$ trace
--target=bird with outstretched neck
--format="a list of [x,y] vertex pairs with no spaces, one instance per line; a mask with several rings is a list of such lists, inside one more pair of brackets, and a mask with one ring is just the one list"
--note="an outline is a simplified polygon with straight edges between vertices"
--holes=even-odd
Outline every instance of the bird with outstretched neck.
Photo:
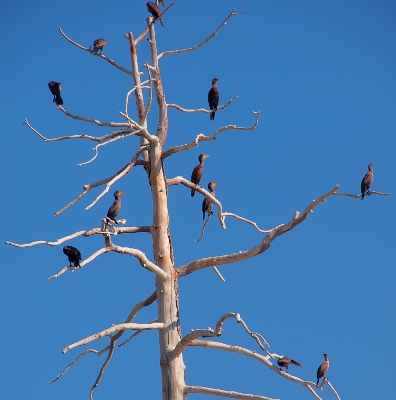
[[[197,185],[199,185],[202,176],[204,163],[205,158],[208,158],[209,156],[205,154],[200,154],[198,160],[199,160],[199,164],[194,168],[191,177],[191,182]],[[195,189],[191,189],[191,196],[193,197],[195,194]]]

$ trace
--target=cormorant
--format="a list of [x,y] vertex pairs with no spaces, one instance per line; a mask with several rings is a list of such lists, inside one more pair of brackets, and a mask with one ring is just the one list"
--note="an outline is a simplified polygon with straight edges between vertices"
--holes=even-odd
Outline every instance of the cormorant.
[[48,84],[50,90],[54,97],[53,102],[55,102],[58,106],[63,104],[63,100],[60,94],[61,89],[62,90],[62,84],[55,81],[50,81]]
[[93,43],[93,49],[91,52],[96,54],[100,54],[97,52],[100,50],[102,54],[103,49],[107,43],[106,39],[102,38],[98,38],[100,39],[96,39]]
[[215,118],[215,109],[216,111],[218,106],[219,100],[219,92],[217,88],[217,84],[216,83],[218,82],[219,78],[214,78],[212,81],[212,88],[209,90],[208,95],[208,101],[210,109],[210,110],[214,110],[210,115],[210,120],[214,120]]
[[370,190],[369,189],[373,181],[374,172],[373,171],[373,165],[370,163],[368,166],[369,171],[366,174],[362,180],[361,185],[361,191],[362,195],[361,199],[362,201],[364,197],[366,192]]
[[[198,159],[199,159],[200,164],[195,167],[192,173],[191,178],[191,182],[197,185],[199,185],[200,180],[202,176],[204,163],[204,159],[209,157],[208,155],[204,154],[200,154]],[[195,194],[195,189],[191,189],[191,196],[193,197]]]
[[317,371],[317,385],[319,384],[319,380],[324,377],[327,372],[329,368],[329,362],[327,354],[323,354],[324,358],[325,356],[325,361],[320,365]]
[[74,263],[74,267],[80,267],[81,254],[79,250],[76,248],[72,246],[64,246],[63,248],[63,252],[68,258],[68,260],[70,264],[71,267],[72,265],[72,263]]
[[114,192],[115,201],[113,203],[110,207],[107,214],[107,218],[111,220],[113,222],[117,224],[118,223],[116,219],[115,219],[119,213],[121,209],[121,201],[120,196],[126,195],[121,191],[118,190]]
[[164,25],[162,21],[162,13],[156,4],[152,2],[147,2],[146,5],[148,12],[150,12],[154,18],[154,22],[158,19],[163,27],[164,27]]
[[[212,215],[213,214],[212,210],[213,204],[206,196],[202,203],[203,221],[205,218],[205,212],[209,213],[208,214],[208,215]],[[219,184],[216,182],[211,182],[208,184],[208,188],[212,196],[216,196],[215,195],[214,187]]]
[[293,364],[297,366],[301,367],[303,366],[299,363],[293,360],[286,357],[282,357],[277,360],[277,364],[278,364],[281,370],[282,370],[282,367],[284,367],[286,368],[286,372],[288,372],[288,368],[290,364]]

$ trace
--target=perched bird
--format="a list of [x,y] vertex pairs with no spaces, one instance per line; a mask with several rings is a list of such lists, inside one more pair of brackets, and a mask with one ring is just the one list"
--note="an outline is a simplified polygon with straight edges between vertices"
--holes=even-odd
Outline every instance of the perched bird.
[[214,120],[215,118],[215,109],[216,111],[218,106],[219,100],[219,92],[217,88],[217,83],[219,79],[215,77],[212,81],[212,88],[209,90],[208,95],[208,101],[210,109],[210,110],[214,110],[210,115],[210,120]]
[[121,201],[120,196],[126,195],[121,191],[118,190],[114,192],[114,194],[115,200],[108,210],[107,217],[109,219],[113,222],[117,224],[118,223],[116,219],[116,218],[119,213],[121,209]]
[[158,19],[163,27],[164,27],[164,25],[162,21],[162,13],[156,4],[152,2],[147,2],[146,5],[148,12],[150,12],[154,18],[154,22]]
[[[200,164],[195,167],[192,173],[191,178],[191,182],[197,185],[199,185],[200,180],[202,176],[204,163],[204,159],[209,157],[208,155],[204,154],[200,154],[198,159],[200,163]],[[193,197],[195,194],[195,189],[191,189],[191,196]]]
[[63,104],[63,100],[60,94],[60,92],[62,89],[62,85],[59,83],[55,81],[50,81],[48,84],[50,90],[54,97],[53,100],[58,106]]
[[[208,216],[213,214],[212,210],[213,204],[206,196],[202,203],[203,221],[205,218],[205,212],[209,213],[208,214]],[[218,183],[216,182],[210,182],[208,185],[208,187],[209,191],[212,196],[216,196],[215,195],[214,187],[218,185]]]
[[329,368],[329,362],[327,354],[323,354],[324,358],[325,356],[325,361],[320,365],[317,371],[317,385],[319,384],[319,380],[324,377],[327,372]]
[[70,264],[71,267],[72,265],[72,263],[74,263],[74,267],[80,267],[81,254],[79,250],[76,248],[72,246],[64,246],[63,248],[63,252],[68,258],[68,260]]
[[366,174],[362,180],[361,185],[361,191],[362,195],[361,199],[362,201],[364,197],[366,192],[370,190],[369,189],[373,181],[374,172],[373,171],[373,165],[370,163],[368,166],[369,171]]
[[282,357],[277,360],[277,364],[278,364],[281,370],[282,370],[282,367],[284,367],[286,368],[286,372],[288,372],[288,368],[290,364],[293,364],[297,366],[301,367],[303,366],[299,363],[293,360],[286,357]]
[[100,50],[102,54],[103,49],[107,43],[106,39],[102,38],[98,38],[100,39],[96,39],[93,43],[93,49],[91,52],[96,54],[100,54],[97,52]]

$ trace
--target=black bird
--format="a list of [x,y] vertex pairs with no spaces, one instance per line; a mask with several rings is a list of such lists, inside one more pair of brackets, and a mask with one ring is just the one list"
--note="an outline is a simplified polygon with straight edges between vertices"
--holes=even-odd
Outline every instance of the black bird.
[[[212,212],[213,204],[206,196],[202,203],[203,221],[205,218],[205,212],[209,213],[207,214],[209,215],[213,215],[213,210]],[[216,196],[215,195],[214,187],[218,185],[218,183],[216,182],[210,182],[208,185],[208,187],[209,191],[212,196]]]
[[150,12],[154,18],[154,22],[158,19],[163,27],[164,27],[164,25],[162,21],[162,13],[156,4],[152,2],[147,2],[146,5],[148,12]]
[[72,265],[72,263],[74,263],[74,267],[80,267],[81,254],[79,250],[76,248],[72,246],[64,246],[63,248],[63,252],[68,258],[68,260],[70,264],[71,267]]
[[373,171],[373,165],[370,163],[368,166],[369,171],[366,174],[362,180],[361,185],[361,191],[362,195],[361,199],[362,201],[365,195],[367,191],[368,192],[371,185],[373,181],[374,172]]
[[120,196],[126,195],[121,191],[118,190],[114,192],[115,201],[113,203],[110,207],[107,214],[107,218],[111,220],[113,222],[117,224],[118,223],[116,219],[115,219],[119,213],[121,209],[121,201]]
[[327,372],[329,368],[329,362],[327,353],[322,355],[325,357],[325,361],[320,365],[317,371],[317,385],[319,384],[319,380],[324,377]]
[[62,90],[62,84],[55,81],[50,81],[48,84],[50,90],[54,97],[53,100],[58,106],[63,104],[63,100],[60,94],[61,89]]
[[103,49],[107,43],[106,39],[102,38],[98,38],[100,39],[96,39],[93,43],[93,50],[90,52],[97,54],[99,54],[99,50],[100,50],[102,54]]
[[219,79],[215,77],[212,81],[212,88],[209,90],[208,95],[208,101],[210,109],[210,110],[214,110],[210,115],[210,120],[214,120],[215,118],[215,112],[217,109],[219,101],[219,92],[217,88],[217,83]]
[[293,364],[297,366],[301,367],[303,366],[299,363],[293,360],[286,357],[282,357],[277,360],[277,364],[278,364],[281,370],[282,370],[282,367],[284,367],[286,368],[286,372],[288,372],[288,368],[290,364]]
[[[199,185],[200,180],[202,176],[204,163],[204,159],[209,157],[208,155],[204,154],[200,154],[198,159],[199,159],[200,164],[197,165],[194,169],[191,176],[191,182],[197,185]],[[195,194],[195,189],[191,189],[191,196],[193,197]]]

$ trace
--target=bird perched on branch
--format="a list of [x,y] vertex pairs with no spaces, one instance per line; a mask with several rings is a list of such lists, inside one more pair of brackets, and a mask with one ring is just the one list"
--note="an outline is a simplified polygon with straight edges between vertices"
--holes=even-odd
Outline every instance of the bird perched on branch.
[[303,366],[299,363],[293,360],[286,357],[282,357],[277,360],[277,364],[278,364],[281,370],[282,370],[282,367],[284,367],[286,368],[286,372],[288,372],[288,368],[290,364],[293,364],[297,366],[301,367]]
[[366,174],[362,180],[361,185],[361,192],[362,194],[361,199],[362,201],[365,195],[367,191],[368,192],[371,185],[373,181],[374,172],[373,171],[373,165],[370,163],[368,166],[369,171]]
[[214,120],[215,118],[215,112],[217,109],[219,101],[219,92],[217,87],[217,83],[219,79],[220,78],[214,78],[212,81],[212,88],[209,90],[208,95],[208,101],[210,109],[210,110],[214,110],[214,111],[210,113],[210,120]]
[[325,361],[320,365],[317,371],[317,385],[319,384],[319,380],[324,377],[327,372],[329,368],[329,362],[327,353],[322,355],[325,357]]
[[50,90],[54,97],[53,100],[58,106],[63,104],[63,100],[60,94],[60,92],[62,89],[62,85],[59,83],[55,81],[50,81],[48,84]]
[[91,51],[92,53],[99,54],[99,50],[101,51],[100,55],[102,53],[103,49],[107,43],[106,39],[102,38],[98,38],[100,39],[96,39],[93,43],[93,48]]
[[146,5],[147,8],[154,18],[154,22],[158,19],[163,27],[164,27],[164,25],[162,21],[162,13],[159,8],[155,3],[151,2],[147,2]]
[[[213,209],[213,204],[206,196],[202,203],[203,221],[205,218],[205,212],[209,213],[208,214],[208,216],[213,214],[212,207]],[[214,187],[218,185],[218,183],[216,182],[210,182],[208,185],[208,187],[209,191],[212,196],[216,196],[215,195]]]
[[121,191],[118,190],[114,192],[115,201],[113,203],[110,207],[107,214],[107,218],[116,224],[118,223],[116,219],[116,218],[119,213],[121,209],[121,201],[120,196],[126,195]]
[[81,254],[79,250],[76,248],[72,246],[64,246],[63,248],[63,252],[68,258],[68,260],[70,264],[71,267],[72,265],[72,263],[74,263],[74,267],[80,267]]
[[[204,161],[204,159],[209,157],[209,155],[204,154],[200,154],[198,159],[200,163],[200,164],[195,167],[192,173],[191,178],[191,182],[197,185],[199,185],[199,183],[201,179],[203,171]],[[191,189],[191,196],[193,197],[195,194],[195,189]]]

